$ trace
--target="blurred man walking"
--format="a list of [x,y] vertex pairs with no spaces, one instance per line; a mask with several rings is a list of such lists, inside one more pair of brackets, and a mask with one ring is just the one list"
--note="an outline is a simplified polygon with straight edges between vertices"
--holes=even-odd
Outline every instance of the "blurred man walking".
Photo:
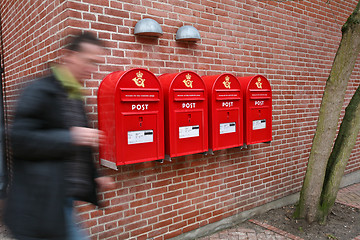
[[97,70],[97,64],[101,62],[104,51],[102,42],[90,33],[86,32],[73,38],[71,42],[65,49],[61,64],[51,66],[51,74],[37,80],[25,89],[19,100],[11,132],[11,136],[13,155],[13,177],[6,208],[4,221],[16,239],[27,240],[58,240],[72,240],[89,239],[76,226],[73,216],[73,201],[78,200],[89,202],[97,205],[96,187],[113,187],[112,179],[108,177],[98,177],[93,159],[93,148],[98,146],[101,139],[101,134],[98,130],[89,128],[84,108],[84,102],[81,88],[84,80]]

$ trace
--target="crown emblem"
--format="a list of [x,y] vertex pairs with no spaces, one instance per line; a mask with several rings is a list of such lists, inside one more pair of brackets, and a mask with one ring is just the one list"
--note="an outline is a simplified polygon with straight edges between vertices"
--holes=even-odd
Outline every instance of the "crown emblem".
[[257,82],[255,83],[257,87],[261,89],[262,88],[262,84],[260,76],[257,80]]
[[185,81],[184,79],[183,81],[186,87],[192,88],[192,85],[193,81],[191,81],[191,75],[189,74],[187,74],[186,77]]
[[225,87],[226,88],[230,89],[231,88],[230,84],[232,83],[228,80],[230,80],[229,76],[227,76],[226,75],[225,80],[223,83]]
[[132,79],[135,83],[137,86],[141,87],[145,87],[144,85],[145,79],[142,79],[143,74],[140,70],[137,74],[136,72],[136,76],[138,76]]

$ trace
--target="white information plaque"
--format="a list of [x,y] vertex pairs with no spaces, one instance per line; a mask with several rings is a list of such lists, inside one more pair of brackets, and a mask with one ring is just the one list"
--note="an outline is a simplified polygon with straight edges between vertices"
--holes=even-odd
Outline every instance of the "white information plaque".
[[128,131],[128,145],[134,144],[145,143],[153,142],[153,130],[144,130],[142,131]]
[[185,138],[198,137],[199,135],[199,125],[195,125],[193,126],[189,126],[179,127],[179,138],[181,139]]
[[254,120],[253,123],[253,130],[265,129],[266,127],[266,120],[264,119],[260,120]]
[[223,134],[236,132],[236,124],[235,122],[232,122],[228,123],[221,123],[220,126],[220,134]]

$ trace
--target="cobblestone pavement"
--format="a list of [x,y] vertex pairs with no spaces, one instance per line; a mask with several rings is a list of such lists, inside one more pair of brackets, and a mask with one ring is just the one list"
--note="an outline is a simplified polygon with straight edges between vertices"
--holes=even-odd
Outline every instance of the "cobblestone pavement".
[[[301,240],[302,238],[293,235],[285,232],[270,225],[266,224],[253,220],[249,220],[234,228],[221,231],[210,236],[205,237],[198,240],[265,240],[290,240],[288,239],[297,240]],[[353,207],[360,209],[360,183],[354,184],[344,188],[340,189],[337,196],[336,202]],[[360,236],[357,237],[352,240],[360,240]]]

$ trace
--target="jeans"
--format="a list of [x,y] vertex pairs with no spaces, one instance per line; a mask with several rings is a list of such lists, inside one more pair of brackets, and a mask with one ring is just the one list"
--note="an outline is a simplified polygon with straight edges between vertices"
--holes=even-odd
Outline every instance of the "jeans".
[[71,198],[67,198],[65,203],[64,210],[65,216],[66,232],[66,236],[67,234],[66,240],[90,240],[90,239],[79,226],[77,226],[75,218],[73,203],[73,199]]

